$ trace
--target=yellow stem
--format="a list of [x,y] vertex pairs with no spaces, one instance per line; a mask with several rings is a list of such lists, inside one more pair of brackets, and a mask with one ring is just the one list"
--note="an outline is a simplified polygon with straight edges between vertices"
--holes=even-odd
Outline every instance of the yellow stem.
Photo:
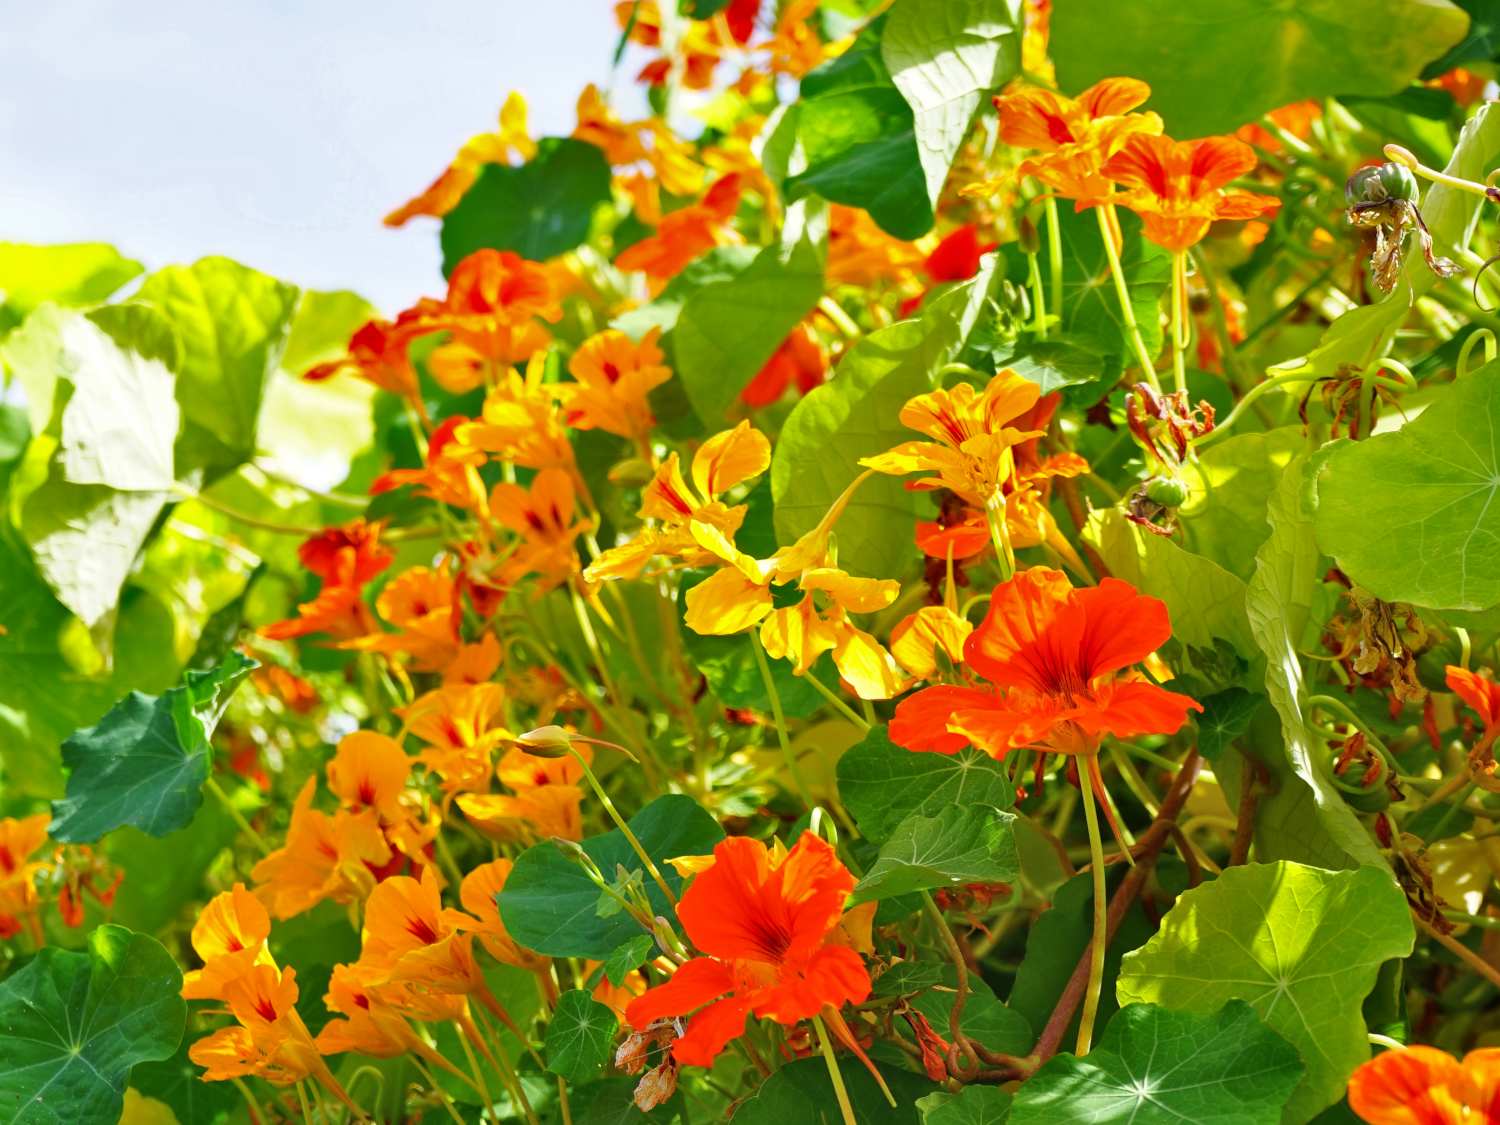
[[1093,786],[1094,764],[1097,758],[1097,749],[1086,756],[1090,768],[1079,770],[1089,840],[1093,889],[1093,928],[1089,975],[1075,1053],[1080,1056],[1086,1055],[1092,1044],[1093,1030],[1099,1006],[1107,942],[1108,910],[1105,869],[1102,842]]

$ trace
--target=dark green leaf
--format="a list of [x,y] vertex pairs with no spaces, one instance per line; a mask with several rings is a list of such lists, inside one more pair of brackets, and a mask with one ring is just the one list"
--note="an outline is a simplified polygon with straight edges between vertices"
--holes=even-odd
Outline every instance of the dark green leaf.
[[123,825],[132,825],[156,837],[187,826],[202,801],[201,787],[210,774],[212,749],[209,740],[230,694],[256,664],[236,652],[217,668],[207,672],[188,672],[183,685],[156,697],[135,691],[117,704],[97,725],[79,731],[65,742],[61,754],[70,771],[65,798],[53,803],[51,837],[64,842],[90,842]]
[[1461,40],[1468,22],[1460,9],[1413,0],[1367,0],[1354,20],[1342,0],[1305,0],[1291,5],[1267,4],[1260,0],[1147,0],[1101,6],[1088,0],[1058,0],[1053,11],[1050,45],[1060,87],[1072,94],[1108,76],[1127,75],[1146,81],[1153,91],[1146,108],[1160,112],[1171,135],[1193,137],[1228,132],[1268,111],[1296,101],[1342,94],[1395,94],[1416,78],[1424,65]]
[[891,743],[883,727],[878,726],[840,758],[836,769],[839,791],[844,804],[857,821],[865,838],[881,844],[911,815],[933,815],[950,806],[978,804],[1008,808],[1014,801],[1014,790],[999,763],[972,747],[951,755],[910,751]]
[[171,1058],[182,1038],[187,1008],[180,996],[182,974],[166,951],[155,939],[109,924],[90,933],[86,954],[48,947],[0,985],[0,1025],[6,1059],[0,1070],[0,1117],[14,1125],[47,1125],[118,1121],[123,1107],[124,1089],[135,1064]]
[[[730,1119],[733,1125],[844,1125],[823,1058],[806,1058],[780,1066],[760,1087],[756,1094],[739,1106]],[[898,1105],[890,1107],[877,1084],[861,1063],[845,1054],[838,1059],[856,1121],[894,1125],[918,1125],[920,1118],[915,1101],[933,1090],[933,1084],[919,1075],[885,1066],[880,1070]]]
[[807,168],[786,181],[787,198],[794,200],[814,192],[832,202],[865,209],[881,227],[896,238],[915,239],[932,228],[933,215],[917,143],[912,110],[895,85],[881,57],[882,20],[872,23],[848,50],[804,77],[797,109],[798,136],[807,160]]
[[129,1086],[141,1095],[160,1101],[172,1110],[179,1125],[213,1125],[242,1103],[236,1090],[228,1082],[207,1082],[202,1079],[203,1069],[188,1058],[189,1043],[185,1040],[175,1054],[164,1060],[138,1063],[130,1073]]
[[[503,919],[511,938],[530,949],[549,956],[607,957],[623,942],[641,933],[639,926],[624,912],[605,919],[597,915],[600,892],[574,861],[547,841],[530,847],[518,858],[498,901]],[[671,794],[656,799],[629,820],[630,827],[676,894],[680,894],[682,880],[665,861],[676,856],[708,854],[725,834],[717,822],[688,796]],[[617,830],[582,841],[582,847],[609,880],[613,880],[618,866],[640,873],[642,864],[624,836]],[[643,884],[656,913],[670,917],[673,912],[653,880],[647,876]]]
[[600,1074],[609,1058],[619,1021],[609,1007],[593,999],[589,993],[581,990],[564,992],[558,999],[547,1028],[544,1047],[548,1070],[574,1082],[587,1082]]
[[1233,742],[1247,731],[1255,714],[1265,703],[1265,697],[1237,688],[1232,688],[1201,700],[1204,710],[1196,719],[1198,731],[1198,749],[1205,759],[1214,763]]
[[922,1125],[1003,1125],[1008,1120],[1013,1097],[996,1086],[975,1084],[962,1087],[957,1094],[938,1093],[930,1094],[919,1100],[918,1105],[922,1115]]
[[851,904],[883,899],[918,891],[960,887],[968,884],[1010,882],[1020,874],[1012,825],[1014,815],[983,805],[951,805],[930,816],[913,814],[901,822],[881,849],[875,863],[853,891]]
[[543,138],[532,161],[517,167],[486,163],[474,185],[442,220],[441,241],[445,274],[474,251],[483,248],[513,251],[528,259],[542,262],[577,246],[587,238],[595,209],[610,199],[610,170],[599,147],[569,138]]
[[1296,1049],[1262,1023],[1252,1008],[1240,1000],[1230,1000],[1217,1013],[1200,1015],[1171,1011],[1149,1004],[1128,1004],[1114,1016],[1086,1058],[1060,1054],[1047,1062],[1017,1090],[1009,1121],[1016,1125],[1227,1125],[1275,1125],[1304,1070]]
[[[976,974],[969,974],[969,991],[961,1016],[961,1027],[966,1036],[990,1050],[1020,1056],[1027,1054],[1035,1043],[1035,1033],[1026,1017],[1001,1002],[987,983]],[[926,1017],[935,1031],[946,1040],[950,1034],[952,1008],[956,998],[956,973],[951,966],[944,966],[941,979],[943,987],[923,992],[910,1001],[911,1007]]]

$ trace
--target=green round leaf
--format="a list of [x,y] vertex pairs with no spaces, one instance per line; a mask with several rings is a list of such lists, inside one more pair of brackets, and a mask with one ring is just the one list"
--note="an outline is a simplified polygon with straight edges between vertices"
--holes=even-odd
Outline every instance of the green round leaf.
[[883,727],[877,726],[858,744],[848,750],[838,761],[837,777],[840,796],[866,838],[879,844],[890,838],[900,824],[913,814],[932,816],[949,807],[976,804],[1002,808],[1012,805],[1015,792],[997,760],[971,747],[952,755],[914,752],[891,743]]
[[[603,959],[641,932],[636,922],[623,912],[600,914],[601,892],[575,861],[548,841],[530,847],[518,858],[498,900],[502,918],[511,937],[528,948],[548,956],[572,956]],[[675,893],[680,894],[682,880],[665,861],[676,856],[708,854],[725,835],[719,824],[690,797],[671,793],[654,800],[627,823]],[[623,834],[616,830],[584,840],[581,846],[608,880],[614,881],[618,866],[640,876],[642,864]],[[673,912],[653,880],[645,875],[641,883],[656,913],[670,917]]]
[[1116,989],[1120,1003],[1152,1003],[1176,1010],[1209,1014],[1235,998],[1250,1004],[1268,1026],[1300,1051],[1307,1072],[1287,1106],[1288,1117],[1304,1121],[1340,1097],[1351,1072],[1371,1054],[1361,1007],[1386,959],[1408,956],[1414,945],[1414,928],[1404,894],[1384,868],[1366,867],[1351,871],[1330,871],[1287,862],[1229,867],[1219,878],[1184,893],[1164,919],[1159,933],[1125,958]]
[[1149,1004],[1127,1005],[1114,1016],[1086,1058],[1063,1054],[1050,1060],[1017,1090],[1009,1120],[1012,1125],[1207,1125],[1278,1125],[1282,1110],[1304,1071],[1297,1050],[1265,1026],[1247,1003],[1233,999],[1212,1015],[1175,1012]]
[[1015,815],[983,805],[950,805],[931,816],[914,814],[902,821],[879,851],[877,859],[852,893],[851,905],[927,890],[958,887],[975,883],[1010,882],[1019,876],[1019,863],[1011,824]]
[[560,995],[547,1027],[544,1046],[548,1071],[575,1082],[587,1082],[600,1074],[609,1058],[619,1022],[609,1007],[593,999],[589,993],[581,990],[571,990]]
[[0,1044],[5,1062],[0,1068],[0,1116],[13,1125],[50,1125],[117,1121],[123,1108],[124,1089],[135,1064],[171,1058],[182,1038],[187,1006],[179,996],[182,974],[160,942],[118,926],[104,925],[90,934],[87,954],[47,947],[0,986]]

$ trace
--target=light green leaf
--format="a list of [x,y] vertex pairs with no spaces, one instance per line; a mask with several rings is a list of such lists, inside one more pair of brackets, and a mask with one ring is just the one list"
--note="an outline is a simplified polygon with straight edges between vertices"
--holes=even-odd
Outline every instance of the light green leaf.
[[934,1093],[921,1098],[917,1104],[921,1114],[922,1125],[1003,1125],[1009,1118],[1013,1096],[995,1086],[976,1084],[962,1087],[957,1094]]
[[836,771],[840,797],[867,839],[883,844],[910,815],[932,816],[951,806],[982,805],[1005,809],[1014,803],[1014,791],[999,762],[971,747],[952,755],[909,751],[890,742],[883,727],[877,726],[840,758]]
[[1494,503],[1500,487],[1500,446],[1496,438],[1500,407],[1500,362],[1496,360],[1437,392],[1427,408],[1397,431],[1337,445],[1323,461],[1317,478],[1318,504],[1315,520],[1318,543],[1354,583],[1383,599],[1433,609],[1482,610],[1500,602],[1500,504]]
[[117,704],[97,725],[79,731],[62,745],[63,762],[71,770],[64,799],[53,802],[50,836],[63,842],[91,842],[126,823],[158,837],[188,825],[202,800],[201,788],[210,773],[212,749],[209,740],[230,695],[256,664],[235,651],[222,665],[208,672],[189,672],[183,684],[156,698],[136,691]]
[[1084,538],[1096,546],[1112,574],[1167,604],[1174,638],[1189,647],[1212,650],[1217,639],[1227,640],[1248,662],[1258,655],[1245,611],[1245,582],[1207,558],[1184,549],[1174,541],[1146,531],[1126,518],[1122,510],[1113,508],[1092,513],[1084,532]]
[[[623,943],[641,932],[637,924],[623,912],[604,918],[597,913],[601,892],[573,860],[548,841],[529,847],[517,860],[498,900],[502,918],[512,938],[529,949],[550,956],[607,957]],[[724,835],[719,823],[688,796],[670,793],[653,801],[627,822],[676,895],[681,893],[682,878],[664,861],[679,856],[708,854]],[[584,840],[581,845],[609,882],[615,880],[618,866],[640,877],[656,913],[670,918],[673,912],[653,880],[643,874],[640,860],[623,834],[616,830]]]
[[[907,399],[935,388],[938,370],[956,356],[986,308],[996,276],[996,258],[987,258],[976,276],[929,304],[917,318],[883,328],[859,340],[841,360],[831,380],[805,396],[791,412],[776,444],[771,471],[777,537],[787,545],[814,527],[849,484],[864,471],[857,462],[915,436],[897,420]],[[876,476],[864,482],[835,526],[841,567],[858,575],[888,577],[906,570],[915,554],[913,533],[916,511],[913,495],[899,478]]]
[[176,470],[183,481],[201,472],[207,481],[236,467],[254,455],[265,383],[279,363],[298,297],[296,288],[226,258],[209,256],[190,266],[171,266],[148,276],[136,298],[155,307],[168,317],[182,345],[176,392],[185,424],[176,444]]
[[616,987],[620,987],[628,973],[642,965],[651,954],[656,944],[651,935],[640,934],[623,943],[606,958],[603,965],[603,972],[610,983]]
[[1198,471],[1207,477],[1207,486],[1189,476],[1193,491],[1178,513],[1187,527],[1195,550],[1241,578],[1248,579],[1253,570],[1255,552],[1270,533],[1266,520],[1267,500],[1282,478],[1291,459],[1307,447],[1300,424],[1262,432],[1234,434],[1197,452]]
[[1265,687],[1281,721],[1284,754],[1261,756],[1279,783],[1276,793],[1262,800],[1256,824],[1256,853],[1261,859],[1285,858],[1337,868],[1386,862],[1367,831],[1330,781],[1319,751],[1321,744],[1309,730],[1302,712],[1304,676],[1297,652],[1320,575],[1320,556],[1303,500],[1305,457],[1298,457],[1288,467],[1267,509],[1271,533],[1256,554],[1256,569],[1247,587],[1246,606],[1252,632],[1266,659]]
[[1282,1110],[1304,1072],[1297,1050],[1262,1023],[1248,1003],[1232,999],[1213,1015],[1176,1012],[1148,1004],[1133,1004],[1120,1008],[1086,1058],[1059,1054],[1042,1066],[1017,1091],[1009,1120],[1014,1125],[1258,1125],[1278,1125]]
[[903,820],[882,848],[873,866],[854,889],[851,905],[920,891],[982,883],[1010,882],[1019,876],[1019,865],[1011,823],[1015,815],[983,805],[952,806],[927,817],[916,813]]
[[1415,934],[1405,896],[1385,868],[1364,867],[1354,871],[1329,871],[1287,862],[1228,867],[1219,878],[1183,893],[1164,919],[1159,933],[1125,958],[1117,986],[1119,1003],[1154,1003],[1178,1011],[1211,1014],[1233,998],[1249,1002],[1267,1026],[1298,1050],[1307,1071],[1287,1106],[1286,1119],[1303,1122],[1340,1097],[1351,1072],[1371,1054],[1360,1006],[1375,984],[1382,962],[1410,954]]
[[[1353,308],[1331,323],[1318,346],[1305,356],[1271,367],[1271,374],[1296,372],[1330,377],[1349,365],[1361,369],[1385,355],[1414,303],[1436,284],[1436,277],[1426,265],[1421,252],[1411,247],[1395,291],[1376,303]],[[1485,200],[1464,191],[1437,183],[1429,185],[1419,206],[1438,253],[1453,256],[1469,245]],[[1490,170],[1500,163],[1500,112],[1492,103],[1481,105],[1465,123],[1444,173],[1482,183]]]
[[571,990],[560,995],[547,1027],[544,1046],[548,1071],[578,1083],[586,1082],[599,1076],[609,1058],[619,1023],[612,1010],[583,990]]
[[303,290],[298,299],[281,360],[281,368],[292,375],[300,375],[317,364],[336,360],[346,353],[350,337],[363,325],[379,316],[378,310],[361,296],[349,290]]
[[698,416],[711,428],[720,425],[739,394],[778,348],[788,334],[817,303],[823,288],[822,263],[815,246],[803,239],[789,249],[767,246],[740,275],[702,287],[685,299],[672,336],[676,372]]
[[46,302],[72,307],[90,305],[104,300],[143,270],[141,263],[124,257],[112,246],[102,243],[35,245],[0,241],[0,333],[15,325]]
[[156,940],[115,925],[103,925],[89,935],[86,954],[48,947],[0,985],[0,1022],[5,1050],[5,1065],[0,1068],[0,1116],[13,1125],[58,1125],[119,1120],[130,1070],[137,1064],[171,1057],[182,1038],[187,1006],[179,995],[183,976],[168,953]]
[[442,221],[441,242],[445,275],[473,251],[483,248],[509,250],[533,261],[545,261],[577,246],[587,238],[595,209],[610,200],[610,169],[599,147],[578,140],[548,137],[539,141],[535,157],[524,165],[514,167],[498,164],[484,165],[476,182]]
[[144,545],[169,494],[161,492],[127,492],[94,485],[81,486],[68,483],[55,463],[45,483],[27,498],[19,527],[46,581],[61,602],[91,630],[99,627],[99,640],[104,641],[124,583]]
[[880,227],[897,238],[914,239],[932,229],[933,215],[917,143],[912,109],[896,87],[880,55],[884,19],[874,21],[848,50],[803,77],[797,111],[797,134],[807,161],[806,169],[786,179],[786,197],[793,202],[813,192],[832,202],[865,209]]
[[1300,0],[1295,4],[1267,4],[1260,0],[1146,0],[1101,6],[1091,0],[1057,0],[1052,15],[1050,46],[1061,88],[1072,94],[1108,76],[1127,75],[1147,81],[1153,93],[1146,107],[1160,112],[1171,135],[1193,137],[1228,132],[1270,110],[1303,99],[1350,94],[1384,96],[1398,93],[1416,78],[1423,66],[1462,38],[1469,24],[1464,12],[1443,0],[1370,0],[1354,20],[1342,0]]
[[881,55],[894,83],[913,111],[917,144],[929,199],[935,206],[954,158],[969,130],[984,93],[1001,87],[1020,71],[1021,0],[951,0],[937,5],[923,0],[899,0],[891,10],[881,41]]

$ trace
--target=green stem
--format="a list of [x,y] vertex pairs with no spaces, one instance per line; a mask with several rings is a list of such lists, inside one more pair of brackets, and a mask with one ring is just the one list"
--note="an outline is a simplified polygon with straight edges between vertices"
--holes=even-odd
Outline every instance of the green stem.
[[855,1116],[843,1078],[834,1053],[830,1036],[820,1016],[814,1016],[812,1021],[816,1030],[821,1050],[843,1119],[844,1125],[859,1125],[858,1120]]
[[1174,390],[1185,393],[1187,388],[1186,379],[1185,351],[1188,331],[1186,284],[1186,251],[1179,250],[1173,254],[1172,277],[1171,339],[1174,382]]
[[1308,709],[1320,706],[1338,713],[1346,721],[1362,732],[1370,743],[1381,755],[1393,774],[1401,772],[1401,766],[1380,738],[1370,727],[1341,700],[1336,697],[1325,695],[1312,695],[1303,699],[1303,706]]
[[1056,195],[1048,194],[1045,204],[1051,297],[1050,307],[1061,322],[1063,299],[1063,280],[1062,276],[1063,262],[1060,223]]
[[[1089,841],[1093,892],[1093,927],[1089,974],[1075,1052],[1079,1056],[1087,1055],[1092,1043],[1093,1030],[1098,1011],[1102,986],[1108,932],[1108,910],[1106,880],[1102,841],[1093,787],[1093,775],[1092,762],[1081,762],[1079,771]],[[1097,760],[1097,749],[1084,757]]]
[[871,724],[853,710],[830,689],[817,678],[811,668],[803,679],[809,683],[837,710],[846,718],[866,732],[870,729]]
[[1299,372],[1294,372],[1268,378],[1250,389],[1236,404],[1228,416],[1216,425],[1214,429],[1193,442],[1194,448],[1201,449],[1225,436],[1244,411],[1262,395],[1273,389],[1291,384],[1315,382],[1322,377],[1315,374]]
[[1039,342],[1047,339],[1047,321],[1041,276],[1037,255],[1033,252],[1026,255],[1028,262],[1029,282],[1033,298],[1033,329]]
[[787,731],[782,707],[769,664],[757,631],[752,628],[750,635],[761,677],[771,706],[781,751],[789,772],[794,788],[806,807],[811,810],[814,803],[802,777]]
[[618,810],[598,780],[587,761],[576,749],[569,745],[568,750],[579,764],[585,776],[607,813],[640,859],[646,869],[663,893],[667,902],[676,908],[677,898],[665,880],[657,866]]
[[424,1065],[419,1058],[412,1055],[408,1057],[412,1064],[427,1081],[432,1091],[436,1094],[447,1113],[459,1125],[465,1125],[464,1120],[458,1113],[446,1091],[442,1088],[429,1068]]
[[1113,232],[1104,207],[1095,207],[1100,233],[1112,275],[1124,325],[1144,377],[1154,390],[1161,391],[1153,360],[1145,345],[1130,297],[1128,284],[1125,277],[1118,250],[1115,245]]
[[233,803],[230,797],[222,788],[211,774],[205,781],[205,787],[219,801],[235,824],[252,842],[263,855],[269,855],[271,850],[266,842]]

